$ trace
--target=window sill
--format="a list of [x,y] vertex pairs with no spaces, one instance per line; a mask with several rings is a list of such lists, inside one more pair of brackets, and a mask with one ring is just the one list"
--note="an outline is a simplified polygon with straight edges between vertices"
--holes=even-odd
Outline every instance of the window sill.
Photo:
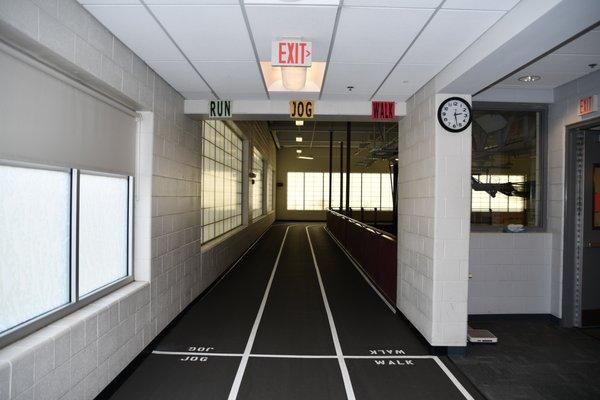
[[547,233],[547,229],[540,227],[526,227],[526,232],[516,232],[518,233],[504,232],[503,230],[504,226],[489,226],[475,225],[471,225],[471,233],[504,233],[508,234],[531,233]]

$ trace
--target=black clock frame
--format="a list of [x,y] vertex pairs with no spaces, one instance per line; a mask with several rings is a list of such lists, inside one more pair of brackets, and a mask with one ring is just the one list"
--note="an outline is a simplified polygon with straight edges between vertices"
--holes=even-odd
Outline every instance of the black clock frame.
[[[472,109],[469,103],[465,99],[458,97],[451,97],[444,100],[438,107],[437,116],[439,124],[446,130],[450,132],[455,133],[461,132],[467,129],[471,125],[472,121]],[[453,100],[457,100],[465,104],[469,112],[469,118],[466,124],[461,128],[455,129],[447,127],[443,122],[442,115],[441,115],[443,107],[446,103]]]

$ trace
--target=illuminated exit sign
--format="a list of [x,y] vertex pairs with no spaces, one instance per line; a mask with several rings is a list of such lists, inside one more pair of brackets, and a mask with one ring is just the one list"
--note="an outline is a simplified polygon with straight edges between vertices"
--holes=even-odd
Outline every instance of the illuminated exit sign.
[[395,101],[372,101],[372,113],[371,117],[375,120],[386,120],[395,119]]
[[283,67],[310,67],[312,64],[312,43],[310,42],[298,40],[281,40],[272,42],[272,61],[271,59],[272,66]]
[[594,112],[598,111],[598,98],[597,94],[592,96],[588,96],[579,100],[578,115],[580,116],[588,114]]

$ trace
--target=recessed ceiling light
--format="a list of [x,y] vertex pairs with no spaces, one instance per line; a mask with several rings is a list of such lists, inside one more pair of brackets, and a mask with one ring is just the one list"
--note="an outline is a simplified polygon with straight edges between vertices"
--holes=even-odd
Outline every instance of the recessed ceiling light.
[[537,75],[526,75],[528,76],[523,76],[518,78],[519,81],[527,83],[532,83],[541,79],[541,77]]
[[303,153],[302,152],[302,150],[300,149],[296,149],[296,153],[299,154]]
[[298,136],[295,138],[296,142],[302,142],[303,140],[304,139],[300,136]]
[[304,121],[302,120],[295,120],[295,125],[298,126],[302,126],[304,125]]

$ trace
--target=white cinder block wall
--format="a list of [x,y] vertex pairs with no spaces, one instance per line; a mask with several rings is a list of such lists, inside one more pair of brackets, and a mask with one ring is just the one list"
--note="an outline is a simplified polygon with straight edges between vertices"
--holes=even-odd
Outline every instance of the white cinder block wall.
[[399,244],[398,307],[433,346],[462,346],[466,345],[469,239],[469,213],[471,146],[471,129],[458,134],[450,134],[437,125],[436,114],[439,102],[452,95],[438,95],[433,89],[433,83],[429,83],[407,101],[407,115],[399,124],[399,194],[398,201],[399,223],[398,232]]
[[[0,38],[53,67],[138,111],[144,111],[141,129],[137,136],[139,154],[130,155],[136,159],[136,229],[147,230],[152,244],[141,250],[136,243],[136,282],[131,284],[11,345],[0,350],[0,399],[92,399],[187,305],[215,279],[214,270],[204,275],[202,270],[200,240],[200,133],[198,124],[183,115],[183,98],[74,0],[0,0]],[[256,223],[238,231],[216,247],[234,258],[242,253],[247,245],[259,236],[274,218],[273,213]]]
[[472,276],[469,282],[469,314],[550,314],[551,295],[550,290],[552,242],[552,233],[523,233],[517,234],[472,232],[470,243],[470,272]]

